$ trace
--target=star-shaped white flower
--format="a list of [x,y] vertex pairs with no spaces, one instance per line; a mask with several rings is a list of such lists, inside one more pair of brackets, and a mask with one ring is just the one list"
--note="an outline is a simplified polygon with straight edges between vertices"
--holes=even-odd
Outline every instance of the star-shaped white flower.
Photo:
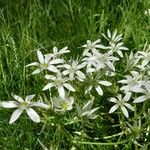
[[118,98],[110,98],[109,101],[115,103],[116,103],[113,107],[112,106],[109,112],[109,113],[113,113],[115,111],[120,107],[125,117],[129,118],[129,114],[126,108],[126,107],[130,109],[131,111],[135,111],[134,107],[133,107],[128,103],[127,103],[129,100],[131,96],[131,93],[127,93],[122,99],[122,95],[120,94],[116,97]]
[[143,91],[140,92],[144,94],[141,96],[140,96],[133,101],[133,103],[138,103],[143,102],[149,99],[150,99],[150,82],[149,81],[145,81],[147,82],[144,82],[144,86]]
[[92,109],[94,101],[93,100],[89,100],[82,108],[77,104],[76,105],[78,113],[79,116],[82,117],[87,117],[89,119],[94,119],[98,116],[94,114],[99,108],[100,107],[93,108]]
[[54,87],[58,89],[59,96],[62,98],[65,98],[65,89],[64,88],[68,89],[70,91],[75,92],[75,90],[69,83],[65,83],[70,80],[67,78],[63,78],[63,77],[61,73],[57,73],[59,74],[56,74],[56,76],[52,75],[45,75],[45,77],[47,80],[51,80],[53,82],[48,83],[42,90],[52,89],[50,88]]
[[122,34],[118,35],[117,34],[117,30],[116,30],[111,34],[110,30],[108,28],[107,32],[107,36],[104,34],[102,34],[104,38],[108,40],[109,42],[116,43],[122,40]]
[[46,109],[50,107],[48,105],[41,102],[31,102],[31,101],[34,97],[36,95],[29,95],[25,97],[25,100],[22,98],[16,95],[12,95],[13,97],[16,101],[3,101],[1,104],[2,107],[5,108],[17,108],[13,113],[10,119],[9,123],[11,124],[15,122],[20,116],[23,112],[25,110],[32,121],[33,120],[34,122],[38,122],[36,123],[40,122],[40,118],[38,114],[32,109],[32,107],[36,107],[45,108]]
[[97,70],[102,69],[106,67],[110,68],[111,70],[115,71],[115,68],[113,64],[114,62],[120,60],[116,57],[112,56],[110,52],[108,52],[103,54],[98,52],[96,52],[94,53],[97,58],[96,60],[97,62]]
[[107,87],[112,85],[113,84],[109,82],[104,80],[97,80],[95,84],[94,82],[94,84],[89,86],[87,90],[86,89],[85,94],[92,90],[94,87],[95,89],[100,96],[104,95],[103,94],[103,91],[101,87],[101,85],[106,86],[107,86]]
[[26,67],[32,66],[36,66],[39,68],[35,70],[32,74],[37,74],[44,70],[48,70],[52,72],[58,73],[59,71],[56,66],[53,65],[59,64],[64,62],[64,60],[60,59],[52,59],[52,57],[48,55],[45,55],[45,56],[40,52],[42,51],[37,50],[37,54],[39,62],[34,62],[30,64],[26,65]]
[[111,51],[108,52],[111,52],[113,54],[115,51],[120,57],[124,57],[123,56],[122,50],[128,50],[128,48],[123,46],[123,42],[119,42],[122,40],[122,34],[118,35],[117,34],[117,30],[115,30],[111,35],[109,28],[107,31],[107,36],[103,34],[102,34],[109,42],[109,44],[110,46],[105,47]]
[[85,67],[85,64],[81,63],[83,64],[79,64],[79,62],[77,61],[73,61],[71,65],[67,64],[62,65],[64,66],[65,69],[66,67],[66,70],[61,73],[64,75],[68,75],[69,73],[69,78],[70,80],[74,80],[76,78],[81,81],[82,81],[86,78],[85,74],[81,71],[79,70]]
[[128,75],[124,76],[127,78],[119,81],[117,82],[120,83],[124,84],[125,85],[121,87],[120,90],[124,91],[125,93],[130,92],[136,92],[138,93],[144,90],[141,88],[141,87],[143,83],[142,79],[141,81],[141,76],[138,72],[134,71],[131,71],[131,74],[133,75]]
[[72,97],[67,97],[63,98],[59,97],[61,98],[55,98],[53,103],[55,110],[56,111],[60,111],[64,112],[65,111],[73,109],[72,108],[73,103],[74,105],[74,98]]
[[98,50],[96,49],[105,49],[105,46],[104,46],[100,44],[101,40],[99,39],[93,42],[89,40],[87,40],[87,44],[83,45],[84,46],[81,46],[85,48],[83,54],[83,56],[89,55],[88,54],[91,49],[91,52],[94,52]]
[[57,47],[53,47],[53,53],[48,54],[45,56],[49,56],[54,58],[58,58],[63,54],[65,54],[70,52],[70,49],[69,51],[67,46],[59,50],[58,49]]

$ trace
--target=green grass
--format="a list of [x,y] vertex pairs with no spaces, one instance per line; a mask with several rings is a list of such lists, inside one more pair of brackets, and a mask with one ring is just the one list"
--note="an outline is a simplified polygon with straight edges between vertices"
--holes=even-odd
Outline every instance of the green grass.
[[[113,32],[116,28],[120,33],[124,33],[124,39],[125,45],[132,51],[141,50],[143,46],[146,42],[150,42],[150,18],[144,15],[144,11],[150,7],[150,0],[69,0],[10,0],[0,1],[0,81],[0,100],[11,100],[11,93],[24,96],[35,93],[36,94],[42,94],[41,90],[43,86],[43,79],[38,76],[34,77],[31,74],[31,69],[25,69],[24,66],[36,59],[35,53],[37,49],[45,49],[45,52],[51,52],[54,45],[61,48],[67,45],[71,51],[71,56],[67,54],[67,58],[72,57],[74,58],[83,52],[77,48],[84,44],[88,39],[95,40],[102,37],[100,33],[105,33],[108,28]],[[102,137],[118,131],[110,126],[115,123],[108,124],[112,118],[107,120],[107,115],[103,121],[99,117],[96,123],[80,121],[82,122],[69,125],[64,124],[68,121],[61,119],[65,116],[58,115],[58,122],[53,121],[53,117],[49,120],[45,128],[41,131],[43,124],[35,124],[24,115],[13,125],[9,125],[8,123],[12,110],[8,111],[9,110],[0,109],[0,149],[5,150],[40,150],[42,148],[37,140],[38,139],[45,145],[54,149],[63,150],[70,149],[74,144],[78,149],[95,150],[99,149],[101,150],[114,149],[113,145],[84,144],[74,143],[71,139],[75,136],[74,131],[82,131],[84,142],[87,138],[87,133],[91,138],[91,142],[95,142],[92,138],[98,137],[102,140],[96,142],[104,142]],[[118,149],[132,149],[132,142],[125,139],[126,143],[121,145]],[[53,127],[50,122],[55,122]],[[66,120],[69,116],[67,113]],[[108,141],[111,143],[115,141]]]

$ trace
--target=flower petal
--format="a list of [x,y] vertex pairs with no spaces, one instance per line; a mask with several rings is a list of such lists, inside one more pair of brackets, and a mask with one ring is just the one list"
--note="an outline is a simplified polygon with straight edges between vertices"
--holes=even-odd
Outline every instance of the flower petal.
[[19,96],[12,94],[12,97],[16,100],[21,103],[22,102],[24,102],[24,100]]
[[46,68],[50,71],[56,73],[60,72],[59,71],[55,66],[51,65],[50,65]]
[[34,66],[38,66],[40,64],[38,62],[35,62],[31,63],[25,66],[25,67]]
[[24,109],[20,108],[16,109],[18,110],[15,110],[11,116],[9,123],[10,124],[14,123],[20,116],[22,113]]
[[70,84],[64,83],[63,86],[67,88],[69,90],[75,92],[75,90]]
[[38,69],[40,68],[37,69],[31,73],[34,75],[35,74],[39,74],[42,70],[43,69]]
[[85,74],[82,72],[78,70],[77,72],[76,70],[76,74],[80,77],[78,78],[85,79],[86,78]]
[[19,106],[20,104],[18,102],[14,101],[3,101],[2,103],[1,101],[1,106],[4,108],[15,108]]
[[42,90],[44,91],[48,89],[49,89],[55,85],[52,83],[50,83],[46,85]]
[[35,97],[35,93],[34,95],[30,95],[26,96],[25,101],[30,101]]
[[65,91],[63,86],[61,85],[59,86],[58,87],[58,91],[59,95],[61,98],[65,98]]
[[31,119],[32,120],[37,123],[41,122],[40,121],[40,118],[38,114],[31,108],[27,108],[29,109],[26,109],[26,111],[28,115]]
[[99,81],[98,83],[103,85],[106,86],[111,86],[113,84],[107,81]]
[[49,105],[45,104],[41,102],[36,102],[31,105],[33,106],[43,108],[47,109],[48,107],[49,109]]
[[99,86],[95,87],[95,88],[98,94],[102,96],[103,95],[103,91],[100,86]]
[[139,103],[145,101],[147,98],[145,95],[143,96],[141,96],[137,98],[132,102],[134,103]]
[[44,57],[40,50],[37,50],[37,55],[40,63],[42,64],[46,63],[44,61]]
[[129,116],[127,109],[123,106],[121,106],[121,109],[124,115],[128,118]]
[[127,103],[123,104],[130,109],[130,110],[135,111],[134,107]]
[[109,112],[109,113],[113,113],[119,106],[120,105],[116,104],[112,107],[111,108]]

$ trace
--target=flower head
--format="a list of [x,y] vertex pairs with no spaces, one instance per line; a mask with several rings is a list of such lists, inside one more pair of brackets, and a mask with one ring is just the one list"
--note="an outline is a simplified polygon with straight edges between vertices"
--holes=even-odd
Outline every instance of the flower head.
[[32,120],[35,122],[38,122],[36,123],[40,122],[40,118],[38,114],[31,108],[33,107],[48,108],[50,107],[48,105],[41,102],[31,102],[31,100],[36,96],[34,95],[29,95],[25,97],[25,100],[20,97],[16,95],[12,95],[13,97],[16,101],[3,101],[1,104],[3,108],[17,108],[13,113],[11,117],[9,122],[10,124],[15,122],[20,116],[23,113],[24,109],[27,113],[27,114],[30,118]]
[[55,73],[59,72],[59,71],[56,66],[53,65],[59,64],[64,62],[64,60],[60,59],[54,59],[49,55],[45,55],[45,56],[40,52],[42,51],[37,50],[37,54],[39,62],[34,62],[30,64],[26,65],[26,67],[32,66],[36,66],[38,67],[34,72],[33,70],[32,74],[37,74],[43,71],[44,70],[48,70],[52,72],[56,72]]
[[67,64],[62,65],[64,66],[65,69],[66,67],[66,70],[61,73],[64,75],[69,75],[69,79],[72,80],[74,80],[76,78],[81,81],[82,81],[86,78],[85,74],[81,71],[79,70],[81,69],[86,66],[84,65],[86,64],[81,63],[83,64],[79,64],[79,62],[77,61],[73,61],[71,65]]
[[116,97],[118,98],[114,98],[114,97],[109,99],[109,101],[114,103],[116,104],[112,107],[111,108],[109,112],[109,113],[113,113],[115,111],[120,107],[122,111],[126,118],[127,117],[128,119],[129,115],[129,114],[126,108],[128,108],[133,111],[134,111],[134,108],[128,103],[127,103],[129,100],[131,96],[131,93],[127,93],[122,99],[122,95],[120,94]]
[[89,100],[81,109],[80,107],[77,103],[76,105],[78,113],[79,116],[82,117],[87,117],[89,119],[95,119],[97,116],[94,114],[99,108],[100,107],[92,108],[93,106],[93,102],[94,104],[93,100]]
[[140,92],[144,94],[141,96],[140,96],[133,101],[133,103],[138,103],[143,102],[149,99],[150,99],[150,82],[149,81],[145,81],[147,82],[144,82],[144,86],[143,91]]
[[68,97],[64,98],[63,98],[59,97],[61,98],[55,98],[54,101],[53,106],[54,104],[55,111],[63,111],[61,112],[65,111],[73,109],[72,108],[73,103],[74,105],[74,99],[75,98],[71,97],[66,98]]
[[57,73],[59,74],[56,74],[56,76],[52,75],[45,75],[45,77],[47,80],[51,80],[51,82],[46,85],[43,89],[43,90],[52,89],[50,88],[54,87],[58,89],[59,96],[62,98],[65,98],[65,90],[64,88],[68,89],[70,91],[75,92],[75,89],[68,83],[66,82],[70,80],[67,78],[63,78],[62,74],[61,73]]

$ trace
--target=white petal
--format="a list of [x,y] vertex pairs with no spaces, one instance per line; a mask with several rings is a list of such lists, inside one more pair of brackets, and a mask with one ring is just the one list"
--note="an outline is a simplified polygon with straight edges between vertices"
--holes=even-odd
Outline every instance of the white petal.
[[76,74],[80,77],[78,78],[85,79],[86,78],[85,74],[78,70],[77,72],[76,70]]
[[144,101],[148,98],[145,96],[141,96],[137,98],[132,102],[135,103],[139,103]]
[[55,66],[51,65],[50,64],[47,68],[48,70],[54,72],[54,73],[58,73],[59,71]]
[[44,57],[42,53],[40,52],[42,51],[37,50],[37,55],[40,63],[42,64],[46,63],[44,61]]
[[70,71],[68,70],[66,70],[61,73],[64,75],[66,75],[70,73]]
[[83,112],[90,111],[93,105],[93,101],[89,100],[83,107],[82,110]]
[[108,60],[107,65],[108,67],[114,71],[115,71],[115,69],[114,65],[110,62]]
[[123,57],[123,53],[119,50],[117,50],[118,55],[121,57]]
[[126,84],[130,81],[126,80],[119,80],[118,83],[121,83]]
[[63,86],[61,85],[59,86],[58,87],[58,91],[59,95],[61,98],[65,98],[65,91]]
[[75,90],[70,84],[64,83],[63,86],[67,88],[69,90],[75,92]]
[[95,88],[98,93],[98,94],[102,96],[103,94],[103,92],[100,86],[99,86],[95,87]]
[[50,60],[50,64],[56,64],[63,63],[65,61],[62,59],[55,59],[51,61]]
[[113,113],[119,106],[120,105],[116,104],[112,107],[111,108],[109,112],[109,113]]
[[109,99],[110,102],[117,103],[117,99],[112,97],[112,98]]
[[44,76],[47,80],[51,79],[52,80],[56,80],[56,77],[52,75],[46,75]]
[[135,111],[134,107],[127,103],[123,104],[130,109],[130,110]]
[[25,101],[30,101],[35,97],[35,93],[34,95],[30,95],[26,96]]
[[131,94],[131,92],[127,92],[123,99],[123,100],[128,101],[131,97],[132,92]]
[[26,111],[28,115],[31,119],[32,120],[37,123],[40,122],[40,118],[38,114],[31,108],[27,108],[29,109],[26,109]]
[[48,89],[49,89],[55,85],[52,83],[50,83],[46,85],[42,90],[44,91]]
[[129,116],[127,109],[123,106],[121,106],[121,109],[124,115],[128,118]]
[[43,69],[38,69],[40,68],[37,69],[31,73],[34,75],[35,74],[39,74],[42,70]]
[[149,60],[144,59],[142,63],[142,66],[144,66],[148,64]]
[[31,105],[34,106],[47,109],[48,107],[49,109],[49,105],[45,104],[41,102],[36,102]]
[[107,81],[99,81],[98,83],[103,85],[106,86],[111,86],[113,84]]
[[26,67],[33,66],[39,66],[39,63],[38,62],[34,62],[32,63],[31,63],[27,65],[26,66]]
[[19,96],[12,94],[12,97],[16,100],[21,103],[22,102],[24,102],[24,100]]
[[53,47],[53,52],[56,56],[58,52],[58,48],[57,47]]
[[20,104],[18,102],[14,101],[6,101],[4,102],[5,101],[1,102],[1,106],[4,108],[15,108],[19,106]]
[[22,113],[24,109],[20,108],[18,108],[18,109],[14,111],[10,119],[9,124],[11,124],[15,122],[20,116]]

